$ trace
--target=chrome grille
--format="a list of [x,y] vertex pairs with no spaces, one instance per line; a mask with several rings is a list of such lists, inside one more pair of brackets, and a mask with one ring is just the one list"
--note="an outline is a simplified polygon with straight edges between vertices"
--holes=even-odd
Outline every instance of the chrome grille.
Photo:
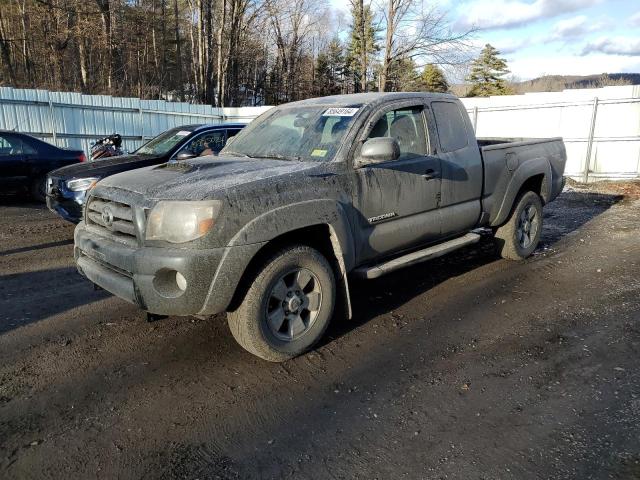
[[129,242],[136,239],[136,230],[134,220],[133,210],[131,206],[110,200],[97,197],[92,197],[89,202],[87,208],[87,223],[104,231],[104,233],[109,234],[121,240]]

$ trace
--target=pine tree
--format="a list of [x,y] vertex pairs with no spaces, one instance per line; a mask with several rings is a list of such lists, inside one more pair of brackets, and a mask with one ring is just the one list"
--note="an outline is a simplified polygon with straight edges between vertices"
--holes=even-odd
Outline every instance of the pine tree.
[[510,73],[505,60],[499,57],[500,52],[489,44],[486,44],[477,59],[473,61],[471,68],[471,72],[467,79],[472,86],[467,96],[480,96],[484,97],[492,95],[505,95],[511,93],[510,89],[503,78],[506,74]]
[[375,55],[379,50],[377,34],[379,33],[374,24],[374,15],[370,4],[365,6],[363,0],[352,1],[352,23],[350,27],[350,35],[348,47],[348,55],[347,60],[349,71],[354,73],[354,84],[362,91],[368,90],[368,86],[367,71]]
[[429,64],[425,66],[420,79],[421,87],[424,91],[442,93],[448,93],[450,86],[442,70],[437,66],[433,64]]
[[400,58],[393,62],[388,70],[385,84],[386,84],[387,91],[402,91],[407,92],[420,90],[420,77],[417,72],[415,62],[410,58]]
[[344,93],[344,86],[345,64],[343,49],[339,39],[335,38],[329,44],[324,51],[320,52],[316,60],[314,86],[314,94],[317,96],[332,95]]

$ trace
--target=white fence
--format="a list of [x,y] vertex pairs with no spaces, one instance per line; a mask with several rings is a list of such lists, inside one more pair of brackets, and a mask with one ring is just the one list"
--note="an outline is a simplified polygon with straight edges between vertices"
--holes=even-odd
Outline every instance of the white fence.
[[[521,95],[463,99],[479,137],[563,137],[567,148],[568,160],[566,174],[581,181],[640,177],[640,86],[621,86],[596,89],[583,89],[552,93],[546,92]],[[28,133],[61,146],[81,148],[88,152],[90,144],[98,138],[116,132],[123,135],[125,149],[133,150],[146,140],[169,128],[192,123],[219,123],[233,121],[249,121],[270,107],[215,108],[205,105],[101,96],[0,87],[0,128]]]
[[203,123],[216,124],[227,122],[249,122],[268,107],[214,108],[210,106],[132,98],[124,98],[63,92],[52,92],[45,90],[17,89],[0,86],[0,129],[13,130],[26,133],[63,147],[81,148],[87,153],[90,149],[90,145],[97,139],[113,133],[120,133],[123,137],[123,147],[131,152],[147,140],[170,128],[182,125]]
[[581,89],[484,98],[462,98],[479,137],[564,137],[568,158],[565,174],[575,179],[584,182],[605,179],[640,178],[640,86],[618,86],[595,89]]

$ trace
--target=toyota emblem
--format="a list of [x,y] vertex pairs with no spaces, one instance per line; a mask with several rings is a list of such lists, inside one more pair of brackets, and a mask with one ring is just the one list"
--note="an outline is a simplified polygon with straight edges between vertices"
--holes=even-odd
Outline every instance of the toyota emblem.
[[109,207],[108,206],[103,208],[101,215],[102,220],[107,227],[111,227],[113,223],[114,219],[114,217],[113,213]]

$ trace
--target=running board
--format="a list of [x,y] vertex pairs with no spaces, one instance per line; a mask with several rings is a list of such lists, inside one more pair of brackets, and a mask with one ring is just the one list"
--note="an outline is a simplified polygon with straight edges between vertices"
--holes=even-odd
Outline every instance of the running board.
[[354,274],[359,278],[374,279],[399,269],[438,257],[468,245],[476,243],[480,240],[481,236],[475,233],[469,233],[464,236],[414,252],[405,255],[373,266],[365,267],[360,267],[354,270]]

